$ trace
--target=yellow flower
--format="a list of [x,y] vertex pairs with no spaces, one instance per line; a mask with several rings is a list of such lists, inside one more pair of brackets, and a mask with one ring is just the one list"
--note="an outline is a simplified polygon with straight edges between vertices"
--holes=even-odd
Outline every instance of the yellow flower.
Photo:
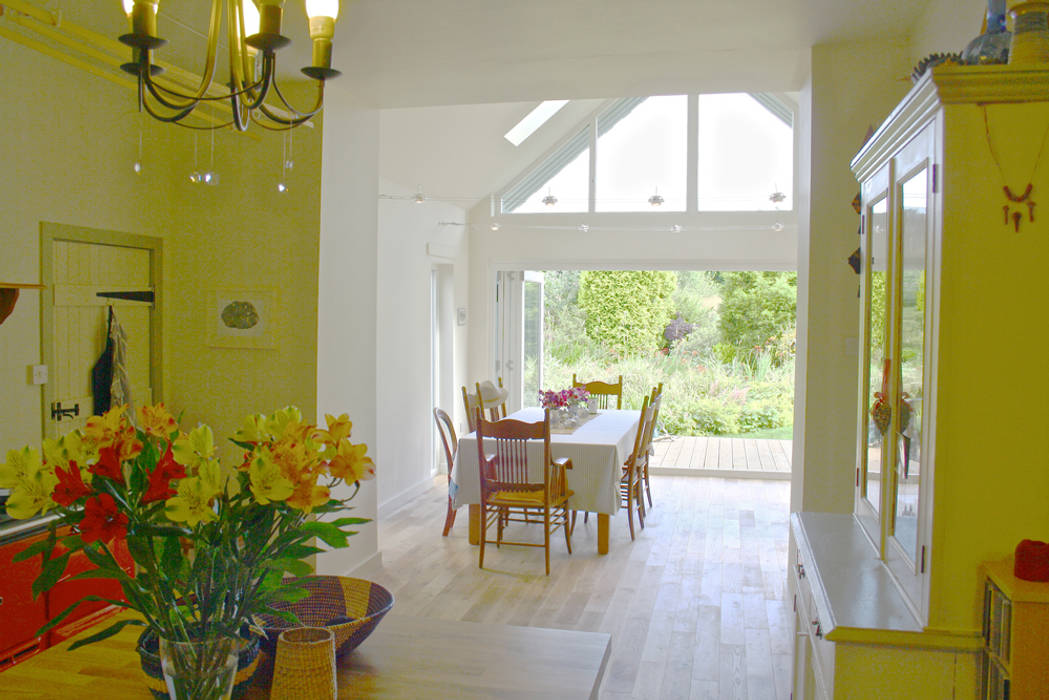
[[273,438],[278,439],[286,435],[292,435],[302,428],[302,413],[297,407],[289,406],[277,411],[266,420],[266,430]]
[[127,405],[121,405],[111,409],[101,416],[92,416],[88,418],[82,431],[84,438],[95,444],[107,445],[113,442],[117,434],[125,430],[126,422],[124,415]]
[[161,402],[154,406],[141,406],[138,410],[139,424],[142,431],[162,439],[166,439],[179,428],[175,419]]
[[234,435],[234,439],[240,442],[245,442],[256,443],[265,441],[268,437],[266,433],[266,417],[260,414],[246,416],[241,427]]
[[34,480],[43,469],[40,453],[27,446],[20,450],[10,450],[7,454],[7,462],[0,465],[0,488],[15,488],[23,484],[27,484]]
[[310,481],[304,481],[295,487],[293,494],[285,501],[291,506],[307,513],[311,512],[313,508],[325,504],[330,498],[330,492],[327,487],[318,485]]
[[85,464],[93,457],[97,457],[97,450],[93,453],[85,450],[85,445],[80,435],[76,430],[56,439],[44,439],[43,444],[43,456],[45,464],[52,468],[58,466],[65,467],[71,461],[81,465]]
[[348,438],[351,433],[352,423],[349,419],[347,414],[342,414],[336,418],[329,414],[325,414],[325,418],[327,425],[327,431],[320,431],[325,442],[333,446]]
[[29,519],[38,513],[45,512],[55,505],[51,498],[51,494],[58,481],[57,476],[52,472],[38,469],[35,473],[19,482],[14,488],[6,503],[6,511],[12,518],[21,519]]
[[356,445],[344,441],[339,443],[337,453],[329,463],[328,469],[332,476],[343,479],[347,482],[353,482],[372,479],[375,474],[375,466],[373,460],[366,455],[367,445],[362,443]]
[[178,522],[185,522],[188,526],[193,527],[202,522],[211,522],[217,520],[217,516],[210,506],[210,501],[215,495],[214,491],[206,486],[199,477],[189,477],[178,482],[178,494],[165,502],[165,513],[170,520]]
[[206,425],[200,425],[189,433],[176,439],[172,445],[172,451],[175,461],[189,468],[199,467],[202,463],[213,457],[215,450],[212,429]]
[[204,491],[209,494],[209,499],[220,494],[224,489],[224,480],[221,467],[219,463],[216,459],[209,459],[200,463],[197,469],[197,476],[200,480]]
[[293,494],[294,488],[293,483],[283,476],[279,467],[272,459],[268,452],[262,451],[254,456],[249,469],[250,489],[259,504],[265,505],[272,501],[283,501]]

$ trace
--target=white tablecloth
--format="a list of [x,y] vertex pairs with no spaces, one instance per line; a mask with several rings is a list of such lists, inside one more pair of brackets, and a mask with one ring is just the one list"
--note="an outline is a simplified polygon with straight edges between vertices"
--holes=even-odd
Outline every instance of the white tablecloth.
[[[574,467],[567,471],[568,488],[575,492],[570,502],[573,509],[613,514],[619,510],[619,484],[622,466],[632,451],[640,415],[640,411],[618,410],[607,410],[588,421],[571,434],[551,434],[551,450],[554,458],[569,457]],[[455,506],[480,503],[477,442],[476,433],[472,432],[460,438],[453,477],[455,493],[453,499]],[[542,420],[543,412],[541,408],[526,408],[511,414],[509,418],[530,422]],[[530,446],[529,461],[537,469],[541,468],[542,452],[542,440],[535,440]]]

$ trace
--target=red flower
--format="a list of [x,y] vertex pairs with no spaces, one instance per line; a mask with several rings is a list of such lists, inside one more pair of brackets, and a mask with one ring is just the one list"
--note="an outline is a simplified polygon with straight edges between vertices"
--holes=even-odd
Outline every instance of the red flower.
[[128,517],[118,510],[114,499],[108,494],[102,494],[87,501],[84,507],[84,516],[79,525],[82,540],[86,543],[100,540],[108,542],[118,538],[124,538],[127,533]]
[[53,501],[62,506],[69,506],[82,497],[91,495],[92,491],[87,487],[82,478],[80,469],[75,462],[70,461],[67,470],[57,466],[55,472],[59,480],[51,495]]
[[176,495],[177,491],[170,486],[170,482],[174,479],[180,479],[186,476],[185,467],[174,461],[170,445],[150,475],[148,487],[141,500],[142,504],[168,499]]
[[88,467],[89,471],[93,474],[105,477],[123,484],[123,476],[121,462],[119,455],[119,445],[103,447],[99,449],[99,459],[95,464]]

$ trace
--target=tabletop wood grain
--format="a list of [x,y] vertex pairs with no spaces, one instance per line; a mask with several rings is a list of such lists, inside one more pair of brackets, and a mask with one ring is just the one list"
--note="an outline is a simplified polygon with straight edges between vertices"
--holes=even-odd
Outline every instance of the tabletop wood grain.
[[[596,698],[610,652],[610,634],[602,633],[483,624],[416,617],[389,615],[359,648],[338,660],[339,698]],[[112,638],[68,652],[65,642],[0,673],[0,698],[104,698],[108,700],[149,700],[150,696],[145,685],[134,645],[141,628],[129,626]],[[263,688],[253,688],[248,698],[266,698],[269,693]]]

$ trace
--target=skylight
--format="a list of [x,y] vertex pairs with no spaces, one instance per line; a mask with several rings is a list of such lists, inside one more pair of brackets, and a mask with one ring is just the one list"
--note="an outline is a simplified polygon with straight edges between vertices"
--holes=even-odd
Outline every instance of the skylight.
[[547,100],[542,102],[517,123],[513,128],[503,136],[516,147],[524,141],[568,103],[568,100]]

